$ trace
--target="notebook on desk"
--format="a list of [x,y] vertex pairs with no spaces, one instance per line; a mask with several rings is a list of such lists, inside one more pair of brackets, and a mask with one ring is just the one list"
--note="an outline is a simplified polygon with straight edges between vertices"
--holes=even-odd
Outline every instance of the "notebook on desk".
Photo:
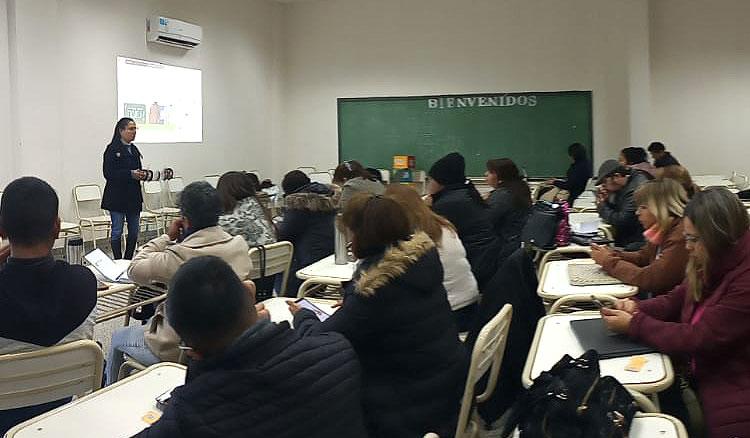
[[627,335],[615,333],[608,329],[605,322],[600,318],[590,319],[575,320],[570,322],[571,328],[574,334],[585,351],[586,350],[593,349],[597,351],[601,359],[605,359],[643,354],[657,352],[653,348],[639,342],[631,340]]
[[594,263],[569,263],[567,267],[570,285],[575,286],[584,286],[607,285],[622,284],[622,282],[609,275],[598,265]]

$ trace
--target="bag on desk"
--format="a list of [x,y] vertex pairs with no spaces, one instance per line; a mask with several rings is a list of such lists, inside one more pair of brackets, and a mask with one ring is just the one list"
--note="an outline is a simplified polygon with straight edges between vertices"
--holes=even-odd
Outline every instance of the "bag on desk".
[[576,359],[566,355],[548,371],[541,374],[510,410],[502,437],[511,437],[514,428],[518,426],[521,438],[601,438],[610,437],[627,438],[632,420],[638,407],[632,396],[617,380],[610,376],[600,377],[598,353],[591,349]]
[[555,239],[560,221],[563,217],[563,212],[562,205],[558,203],[552,203],[545,201],[537,201],[532,207],[531,213],[521,233],[522,242],[544,249],[551,249],[555,248]]

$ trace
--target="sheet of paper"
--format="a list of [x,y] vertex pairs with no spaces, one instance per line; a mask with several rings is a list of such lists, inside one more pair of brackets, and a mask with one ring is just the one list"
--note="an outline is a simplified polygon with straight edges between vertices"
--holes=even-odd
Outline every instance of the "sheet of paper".
[[108,280],[114,282],[129,282],[127,275],[127,266],[119,265],[102,251],[98,248],[83,256],[87,261]]

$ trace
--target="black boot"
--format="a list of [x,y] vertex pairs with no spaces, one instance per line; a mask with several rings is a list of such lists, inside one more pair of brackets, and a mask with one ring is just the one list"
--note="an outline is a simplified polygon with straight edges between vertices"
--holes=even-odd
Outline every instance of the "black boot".
[[137,244],[137,235],[132,235],[128,234],[126,242],[125,259],[131,260],[134,254],[135,249]]
[[121,242],[121,238],[117,240],[112,240],[110,241],[111,247],[113,254],[113,259],[117,260],[122,258]]

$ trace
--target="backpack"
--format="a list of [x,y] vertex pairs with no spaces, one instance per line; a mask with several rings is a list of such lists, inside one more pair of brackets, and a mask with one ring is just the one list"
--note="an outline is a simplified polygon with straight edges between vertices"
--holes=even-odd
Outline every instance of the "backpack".
[[521,438],[624,438],[628,436],[633,417],[639,408],[632,396],[617,380],[610,376],[600,377],[599,356],[595,350],[589,350],[577,359],[565,354],[549,371],[542,373],[518,400],[511,410],[502,437],[511,436],[514,428],[518,426]]
[[553,249],[556,245],[555,240],[560,220],[563,218],[563,212],[562,205],[558,203],[553,203],[546,201],[538,201],[533,204],[530,215],[521,233],[521,239],[524,244],[533,246],[544,249]]

